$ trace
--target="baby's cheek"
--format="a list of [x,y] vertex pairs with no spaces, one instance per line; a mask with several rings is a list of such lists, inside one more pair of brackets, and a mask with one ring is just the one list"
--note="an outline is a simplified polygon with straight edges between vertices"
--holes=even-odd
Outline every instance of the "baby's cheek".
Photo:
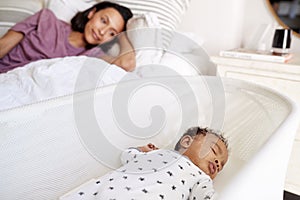
[[202,147],[199,153],[199,157],[202,159],[206,158],[211,156],[212,152],[210,147],[204,147],[203,149]]

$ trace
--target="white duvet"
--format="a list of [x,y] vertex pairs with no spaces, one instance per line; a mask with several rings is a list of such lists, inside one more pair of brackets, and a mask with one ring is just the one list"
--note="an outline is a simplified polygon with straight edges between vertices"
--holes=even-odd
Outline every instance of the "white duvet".
[[109,85],[118,82],[128,73],[119,67],[114,65],[110,65],[100,59],[83,56],[77,57],[67,57],[36,61],[28,64],[23,67],[17,68],[4,74],[0,74],[0,110],[4,110],[10,108],[32,103],[48,99],[73,93],[75,90],[75,86],[79,73],[82,76],[84,70],[85,87],[84,84],[81,89],[88,87],[90,81],[88,75],[98,73],[100,68],[105,73],[100,77],[97,83],[97,86]]
[[[170,53],[166,53],[161,57],[153,57],[157,52],[149,50],[144,50],[137,53],[137,66],[135,72],[127,72],[118,66],[109,64],[101,59],[84,56],[73,56],[61,58],[48,59],[36,61],[15,69],[6,73],[0,74],[0,111],[53,98],[70,94],[80,91],[117,83],[129,79],[137,79],[152,76],[184,76],[199,75],[199,70],[195,69],[194,65],[176,54]],[[203,66],[209,66],[208,58],[204,56],[201,72],[206,72],[206,69],[203,70]],[[191,56],[200,57],[196,54],[190,53]]]

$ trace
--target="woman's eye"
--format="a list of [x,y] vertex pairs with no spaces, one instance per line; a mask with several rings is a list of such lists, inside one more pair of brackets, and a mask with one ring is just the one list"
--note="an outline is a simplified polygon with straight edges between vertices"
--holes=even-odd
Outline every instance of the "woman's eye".
[[103,18],[101,18],[101,22],[105,24],[106,24],[106,20]]
[[112,37],[116,35],[116,33],[115,32],[111,32],[110,35],[111,37],[112,35]]

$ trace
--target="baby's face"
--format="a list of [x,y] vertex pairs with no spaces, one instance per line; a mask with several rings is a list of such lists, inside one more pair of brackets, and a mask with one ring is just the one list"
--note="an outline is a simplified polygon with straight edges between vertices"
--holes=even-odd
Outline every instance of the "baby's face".
[[195,137],[194,138],[191,144],[187,150],[182,154],[186,156],[192,161],[192,162],[208,175],[213,179],[217,176],[218,173],[222,170],[228,159],[228,151],[226,146],[223,141],[222,141],[216,136],[212,134],[208,134],[204,135],[202,134]]

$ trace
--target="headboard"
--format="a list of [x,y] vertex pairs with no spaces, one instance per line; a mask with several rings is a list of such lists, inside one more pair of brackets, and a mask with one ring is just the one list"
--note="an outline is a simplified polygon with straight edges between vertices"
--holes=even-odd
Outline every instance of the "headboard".
[[45,7],[45,2],[42,0],[28,0],[24,1],[20,0],[3,0],[1,1],[0,2],[0,36],[4,35],[8,29],[16,23],[22,20],[38,11],[44,7]]

